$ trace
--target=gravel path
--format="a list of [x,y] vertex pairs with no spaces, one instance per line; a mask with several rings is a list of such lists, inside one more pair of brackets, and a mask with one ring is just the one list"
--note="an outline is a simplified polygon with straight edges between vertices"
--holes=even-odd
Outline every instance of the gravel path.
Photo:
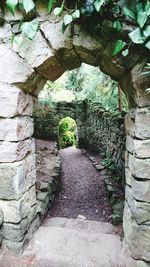
[[99,172],[97,172],[92,163],[87,157],[87,156],[83,154],[81,150],[73,147],[69,147],[60,151],[61,163],[61,183],[60,190],[56,198],[52,209],[48,212],[48,217],[53,217],[57,216],[59,217],[76,218],[80,215],[84,216],[88,220],[102,221],[111,222],[111,214],[110,207],[108,203],[103,181],[103,179]]

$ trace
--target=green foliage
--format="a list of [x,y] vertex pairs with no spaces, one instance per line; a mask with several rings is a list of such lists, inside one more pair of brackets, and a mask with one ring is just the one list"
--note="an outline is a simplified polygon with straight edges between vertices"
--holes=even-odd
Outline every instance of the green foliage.
[[117,55],[120,51],[121,52],[126,45],[126,42],[122,41],[123,40],[118,40],[115,47],[113,52],[113,56]]
[[59,124],[59,145],[61,148],[65,148],[66,147],[75,145],[75,146],[77,145],[76,134],[77,130],[77,126],[75,120],[69,117],[65,117],[67,118],[62,119]]
[[28,39],[33,40],[34,37],[37,31],[39,26],[39,23],[36,18],[35,20],[33,20],[30,22],[25,22],[21,24],[21,30],[22,32]]
[[[102,107],[107,110],[115,111],[118,110],[118,83],[114,81],[108,76],[101,72],[98,67],[89,66],[89,65],[83,63],[80,68],[76,69],[72,71],[68,72],[68,77],[66,80],[66,89],[71,90],[76,93],[76,100],[88,100],[92,102],[97,102],[101,103]],[[123,110],[127,111],[128,109],[127,105],[127,101],[123,93],[122,94],[122,98]]]
[[[62,31],[64,32],[68,26],[68,25],[73,24],[77,19],[80,22],[84,21],[87,17],[91,19],[92,25],[95,25],[92,29],[96,28],[100,26],[104,19],[109,19],[112,23],[112,27],[116,32],[121,33],[124,29],[123,23],[129,25],[132,30],[129,34],[129,38],[123,37],[119,38],[115,45],[113,55],[114,57],[122,51],[122,56],[127,56],[132,43],[136,44],[140,44],[150,50],[150,27],[149,23],[150,9],[150,0],[124,0],[120,1],[116,0],[86,0],[82,1],[76,0],[72,1],[62,0],[64,1],[52,0],[48,0],[47,5],[48,13],[51,13],[53,9],[56,16],[61,16],[64,10],[66,12],[65,16],[62,16]],[[36,0],[7,0],[6,4],[10,11],[14,14],[16,9],[18,8],[22,9],[23,8],[26,13],[35,12],[36,6]],[[32,34],[25,34],[29,39],[33,39],[38,28],[39,27],[35,27],[33,35],[33,29],[31,30]],[[32,28],[32,24],[27,25]],[[29,28],[27,32],[30,32]]]

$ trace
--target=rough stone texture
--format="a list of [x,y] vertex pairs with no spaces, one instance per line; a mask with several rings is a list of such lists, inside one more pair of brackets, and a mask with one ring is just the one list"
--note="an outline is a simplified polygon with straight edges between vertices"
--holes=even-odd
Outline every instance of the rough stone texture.
[[0,164],[0,176],[1,184],[0,191],[0,195],[3,200],[8,200],[19,199],[23,193],[35,184],[36,175],[35,164],[35,154],[30,154],[32,155],[29,155],[21,161],[12,163],[8,163]]
[[146,179],[150,179],[150,167],[149,169],[150,163],[150,158],[146,159],[138,159],[133,156],[134,155],[129,154],[129,168],[133,176],[138,177],[136,178]]
[[127,135],[126,140],[126,147],[129,152],[133,154],[138,158],[144,158],[142,159],[149,158],[150,156],[150,141],[149,139],[145,140],[142,140],[134,139],[130,136]]
[[31,136],[32,136],[34,130],[33,123],[33,119],[29,117],[16,117],[13,119],[0,119],[0,140],[3,141],[20,141],[28,138]]
[[4,141],[0,142],[0,162],[3,163],[19,161],[23,159],[28,154],[32,152],[34,152],[34,139],[29,139],[18,142],[10,142]]
[[136,138],[142,139],[146,139],[150,137],[150,123],[149,125],[150,117],[150,108],[148,107],[144,108],[136,108],[131,110],[130,113],[127,114],[125,122],[126,124],[126,130],[127,134],[128,134]]
[[[119,266],[126,267],[124,266],[133,267],[137,265],[129,256],[124,250],[119,236],[117,236],[114,234],[108,234],[98,229],[101,227],[101,222],[97,226],[98,230],[91,228],[92,221],[87,221],[88,229],[86,228],[84,223],[82,220],[78,220],[74,221],[74,225],[68,222],[69,223],[64,224],[64,220],[62,218],[62,223],[56,227],[53,225],[44,227],[40,227],[34,236],[29,248],[31,253],[36,255],[35,260],[35,266],[50,266],[57,267],[61,266],[72,267],[97,267],[95,266],[104,267]],[[102,228],[105,229],[105,223]],[[58,218],[56,218],[56,223]]]
[[35,190],[35,186],[33,186],[28,190],[30,191],[25,192],[19,200],[11,200],[13,201],[4,200],[6,201],[0,200],[0,208],[3,212],[4,218],[4,222],[11,223],[19,223],[23,218],[27,217],[31,210],[30,210],[32,206],[34,206],[36,203],[36,197]]
[[150,261],[150,249],[149,245],[150,233],[150,229],[149,225],[138,225],[134,219],[131,212],[129,208],[126,203],[124,215],[124,224],[125,238],[129,246],[132,253],[132,256],[136,259],[141,259],[146,261]]
[[27,94],[26,95],[23,91],[16,87],[15,86],[2,83],[0,83],[0,117],[9,118],[9,117],[13,117],[19,115],[32,115],[33,107],[33,99],[31,95]]
[[114,161],[117,167],[118,174],[124,178],[124,162],[125,140],[124,117],[124,115],[120,113],[116,114],[111,113],[107,112],[102,109],[100,104],[96,103],[93,104],[89,105],[88,104],[86,119],[87,117],[86,124],[86,136],[87,148],[89,148],[98,152],[102,153],[104,157],[110,158]]
[[[127,134],[126,146],[127,150],[126,155],[126,196],[126,202],[124,216],[124,225],[125,237],[128,244],[131,250],[131,253],[133,257],[139,260],[144,260],[148,262],[150,261],[150,252],[149,248],[150,228],[149,226],[150,222],[150,167],[150,129],[149,127],[150,123],[149,108],[136,108],[133,110],[126,116],[126,130]],[[140,266],[146,266],[144,262],[139,262]]]

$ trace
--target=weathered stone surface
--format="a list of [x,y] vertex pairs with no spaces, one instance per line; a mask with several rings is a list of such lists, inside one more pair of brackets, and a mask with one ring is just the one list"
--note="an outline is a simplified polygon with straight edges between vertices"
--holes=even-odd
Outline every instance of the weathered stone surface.
[[0,119],[0,140],[3,141],[18,141],[26,139],[32,136],[34,130],[33,125],[33,119],[29,117],[16,117],[13,119]]
[[24,160],[18,162],[12,163],[0,164],[0,178],[1,182],[0,191],[0,198],[4,200],[5,199],[6,200],[19,199],[26,190],[28,190],[31,186],[35,184],[36,175],[35,164],[35,154],[32,154],[27,156]]
[[150,180],[146,181],[137,181],[136,179],[132,178],[132,184],[131,182],[132,188],[133,193],[132,191],[132,193],[134,198],[138,200],[148,202],[150,203]]
[[11,223],[19,223],[22,219],[27,217],[31,211],[31,207],[35,205],[36,203],[36,199],[35,186],[33,186],[25,193],[24,193],[20,199],[16,201],[16,200],[9,201],[5,200],[0,200],[0,208],[3,212],[4,218],[4,222]]
[[132,188],[128,186],[126,186],[126,200],[130,209],[132,213],[132,215],[135,221],[139,224],[149,224],[150,220],[150,203],[145,202],[137,200],[134,198]]
[[[56,57],[59,60],[54,64],[58,66],[56,67],[61,70],[59,66],[60,64],[63,72],[67,69],[73,69],[79,67],[81,64],[81,62],[73,46],[71,38],[71,30],[69,26],[67,30],[64,35],[61,30],[61,21],[57,21],[57,23],[51,23],[48,21],[42,22],[41,29],[49,43],[52,48],[53,51],[55,51]],[[71,58],[72,60],[69,59]],[[62,59],[63,57],[63,61]],[[59,61],[59,65],[58,63]]]
[[17,116],[18,115],[32,115],[33,107],[33,97],[30,95],[25,93],[17,87],[6,84],[0,83],[0,117],[4,117],[4,118]]
[[25,247],[29,241],[31,237],[30,235],[26,234],[22,241],[17,242],[16,240],[16,242],[9,240],[8,240],[4,238],[2,244],[3,245],[5,246],[16,254],[19,255],[21,255],[23,252]]
[[129,154],[129,168],[132,175],[138,178],[145,179],[150,179],[150,167],[149,169],[150,163],[150,159],[138,159],[133,156],[134,155]]
[[144,158],[142,159],[149,158],[150,158],[150,139],[145,140],[141,140],[133,139],[133,137],[132,137],[128,135],[127,134],[126,141],[126,147],[129,152],[135,155],[135,157],[140,158]]
[[10,49],[9,45],[5,44],[1,45],[1,56],[2,54],[1,59],[0,65],[2,66],[0,69],[0,82],[7,83],[7,84],[24,83],[33,72],[32,67],[31,69],[25,60],[24,60],[15,53]]
[[126,119],[125,121],[127,134],[134,136],[141,139],[145,139],[150,138],[150,110],[147,106],[147,108],[139,108],[133,109],[127,116],[126,114]]
[[132,176],[130,171],[129,168],[125,168],[125,173],[126,183],[130,186],[131,186],[132,180]]
[[[99,62],[98,63],[98,59],[102,54],[102,53],[104,50],[104,48],[101,43],[100,40],[93,40],[92,42],[92,37],[88,36],[90,35],[87,36],[86,32],[82,31],[82,34],[79,33],[80,31],[79,27],[75,27],[75,33],[76,33],[73,38],[73,44],[78,55],[81,61],[86,63],[89,64],[97,66]],[[88,57],[86,56],[87,54],[88,52]]]
[[[0,29],[0,40],[2,40],[6,42],[9,40],[11,33],[11,25],[9,23],[5,23],[2,28],[1,26]],[[0,50],[1,52],[1,48]]]
[[3,163],[13,162],[22,160],[28,154],[34,152],[34,139],[25,139],[27,140],[17,142],[13,142],[1,141],[0,144],[0,162]]
[[126,203],[125,207],[124,216],[124,223],[123,223],[125,235],[126,242],[128,243],[131,253],[131,254],[135,259],[148,261],[149,263],[150,259],[150,248],[149,244],[150,236],[150,226],[142,225],[138,225],[133,218],[132,214],[129,208]]
[[24,237],[25,233],[28,229],[31,223],[35,217],[37,213],[36,206],[32,206],[34,207],[30,207],[29,212],[29,214],[18,223],[17,224],[7,223],[4,222],[2,228],[2,233],[5,239],[7,239],[13,241],[22,241],[22,240]]

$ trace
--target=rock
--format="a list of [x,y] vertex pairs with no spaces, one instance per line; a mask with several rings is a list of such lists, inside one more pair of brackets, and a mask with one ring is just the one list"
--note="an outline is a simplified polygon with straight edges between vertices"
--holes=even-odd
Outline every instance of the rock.
[[20,141],[28,138],[32,136],[34,128],[33,125],[33,119],[29,117],[16,117],[13,119],[0,119],[0,140],[3,141]]
[[19,161],[24,159],[27,154],[35,152],[34,139],[27,139],[22,141],[16,142],[10,142],[6,141],[0,142],[0,162],[3,163]]
[[130,136],[127,136],[126,141],[126,147],[129,152],[135,155],[135,157],[143,159],[148,158],[150,157],[150,142],[149,138],[148,140],[140,140],[134,139]]
[[143,179],[150,179],[150,167],[149,169],[150,163],[150,159],[138,159],[132,155],[130,153],[129,156],[129,169],[132,175],[135,177]]
[[106,167],[100,164],[96,164],[98,165],[95,165],[96,170],[99,171],[106,169],[104,168]]
[[40,187],[40,191],[43,192],[47,192],[49,188],[49,183],[43,181],[42,183],[41,181]]
[[77,216],[77,219],[82,220],[86,220],[86,217],[80,214]]
[[40,202],[45,202],[48,197],[49,197],[49,193],[47,192],[38,192],[37,195],[37,200],[42,201]]
[[17,200],[12,200],[11,202],[6,200],[0,200],[0,208],[3,212],[4,218],[4,222],[11,223],[15,224],[20,222],[22,219],[27,217],[31,211],[33,206],[36,204],[36,197],[35,190],[35,186],[29,189],[30,190],[25,193],[24,193],[20,199],[16,201]]
[[0,82],[8,84],[22,83],[26,82],[26,81],[31,74],[32,76],[33,70],[30,66],[29,68],[29,66],[25,60],[24,60],[11,50],[8,44],[1,44],[0,48],[2,54],[5,53],[5,58],[3,55],[1,58],[1,66],[3,66],[3,68],[0,68]]
[[139,181],[133,178],[132,179],[131,185],[132,187],[132,192],[133,196],[136,200],[144,202],[149,202],[150,204],[150,180],[144,181]]
[[134,219],[131,212],[130,208],[125,204],[124,216],[123,227],[124,225],[125,238],[127,243],[128,243],[131,253],[132,257],[138,260],[145,260],[143,261],[149,262],[150,260],[150,248],[149,244],[150,236],[150,226],[148,225],[138,225]]
[[134,109],[127,115],[126,116],[126,121],[125,119],[127,134],[128,134],[134,137],[134,136],[140,139],[149,139],[150,137],[150,123],[149,125],[150,117],[150,111],[149,107],[144,107],[146,108],[138,108]]
[[0,191],[0,195],[3,200],[10,200],[19,199],[25,192],[27,190],[35,184],[36,175],[35,164],[35,154],[31,154],[26,157],[21,161],[12,163],[6,163],[0,164],[0,178],[1,182]]
[[27,94],[26,95],[23,91],[16,87],[15,86],[2,83],[0,83],[0,117],[7,118],[13,117],[19,115],[27,115],[31,116],[33,111],[33,98],[31,95]]

